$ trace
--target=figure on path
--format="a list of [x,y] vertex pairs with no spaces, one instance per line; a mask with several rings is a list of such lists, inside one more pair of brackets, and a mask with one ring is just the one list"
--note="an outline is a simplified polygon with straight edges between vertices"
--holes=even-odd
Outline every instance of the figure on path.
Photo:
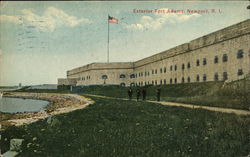
[[136,96],[138,102],[140,97],[141,92],[139,88],[136,90]]
[[130,100],[132,99],[133,91],[131,88],[131,86],[128,90],[129,101]]
[[160,101],[161,90],[162,89],[158,88],[156,90],[157,101]]
[[143,88],[142,91],[142,99],[145,100],[146,100],[146,88]]

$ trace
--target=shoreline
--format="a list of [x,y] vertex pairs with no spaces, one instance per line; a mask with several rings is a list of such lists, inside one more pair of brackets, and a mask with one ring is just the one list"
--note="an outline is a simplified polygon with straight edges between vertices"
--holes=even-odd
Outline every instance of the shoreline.
[[90,99],[83,96],[73,94],[69,94],[47,93],[37,93],[17,92],[5,92],[3,97],[18,98],[24,98],[29,99],[42,100],[49,101],[49,103],[46,108],[45,110],[42,110],[38,112],[34,112],[18,113],[14,114],[8,113],[2,113],[0,114],[0,118],[1,130],[4,130],[12,126],[19,126],[32,123],[46,118],[50,116],[56,115],[69,112],[87,107],[89,104],[93,104],[94,102]]

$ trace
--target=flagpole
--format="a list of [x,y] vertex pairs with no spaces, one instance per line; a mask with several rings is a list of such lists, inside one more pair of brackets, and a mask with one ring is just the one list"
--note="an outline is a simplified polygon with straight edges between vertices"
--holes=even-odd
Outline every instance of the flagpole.
[[108,16],[108,35],[107,48],[107,61],[109,64],[109,14]]

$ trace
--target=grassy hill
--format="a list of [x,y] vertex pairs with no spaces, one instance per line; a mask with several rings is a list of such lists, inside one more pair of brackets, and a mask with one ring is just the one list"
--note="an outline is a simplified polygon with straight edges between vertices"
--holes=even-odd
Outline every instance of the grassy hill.
[[[1,133],[2,137],[0,141],[0,146],[3,153],[9,149],[9,141],[13,138],[23,138],[24,142],[21,153],[18,157],[28,157],[32,156],[39,157],[94,157],[96,156],[115,157],[178,157],[182,156],[189,157],[224,157],[247,156],[249,152],[250,143],[248,142],[250,121],[249,117],[221,113],[198,109],[190,109],[179,107],[172,107],[140,101],[140,102],[117,100],[110,101],[109,99],[93,98],[96,103],[83,109],[60,115],[54,116],[52,123],[48,123],[47,119],[36,122],[26,126],[9,128]],[[114,87],[107,87],[111,89]]]
[[[225,85],[224,82],[210,82],[194,83],[178,84],[155,86],[137,87],[133,87],[133,98],[137,97],[136,96],[136,89],[139,88],[139,89],[146,88],[147,94],[147,99],[152,100],[156,100],[156,89],[159,88],[161,89],[161,101],[167,101],[178,102],[195,104],[200,105],[212,106],[225,107],[231,108],[244,109],[248,110],[250,106],[250,93],[245,89],[245,85],[243,81],[238,81],[240,82],[236,82],[229,84]],[[122,98],[128,98],[127,93],[128,87],[110,86],[91,86],[87,87],[84,87],[77,92],[87,94],[93,94],[107,96]]]

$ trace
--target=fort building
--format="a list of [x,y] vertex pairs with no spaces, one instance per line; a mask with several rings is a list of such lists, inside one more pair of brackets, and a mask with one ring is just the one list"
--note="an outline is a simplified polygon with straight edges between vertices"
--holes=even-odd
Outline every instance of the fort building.
[[58,85],[102,85],[106,84],[109,85],[136,86],[170,84],[174,84],[196,82],[219,81],[225,81],[229,82],[242,79],[250,74],[250,20],[248,20],[241,22],[204,36],[157,54],[134,62],[123,62],[101,63],[93,63],[67,71],[67,78],[58,78]]

